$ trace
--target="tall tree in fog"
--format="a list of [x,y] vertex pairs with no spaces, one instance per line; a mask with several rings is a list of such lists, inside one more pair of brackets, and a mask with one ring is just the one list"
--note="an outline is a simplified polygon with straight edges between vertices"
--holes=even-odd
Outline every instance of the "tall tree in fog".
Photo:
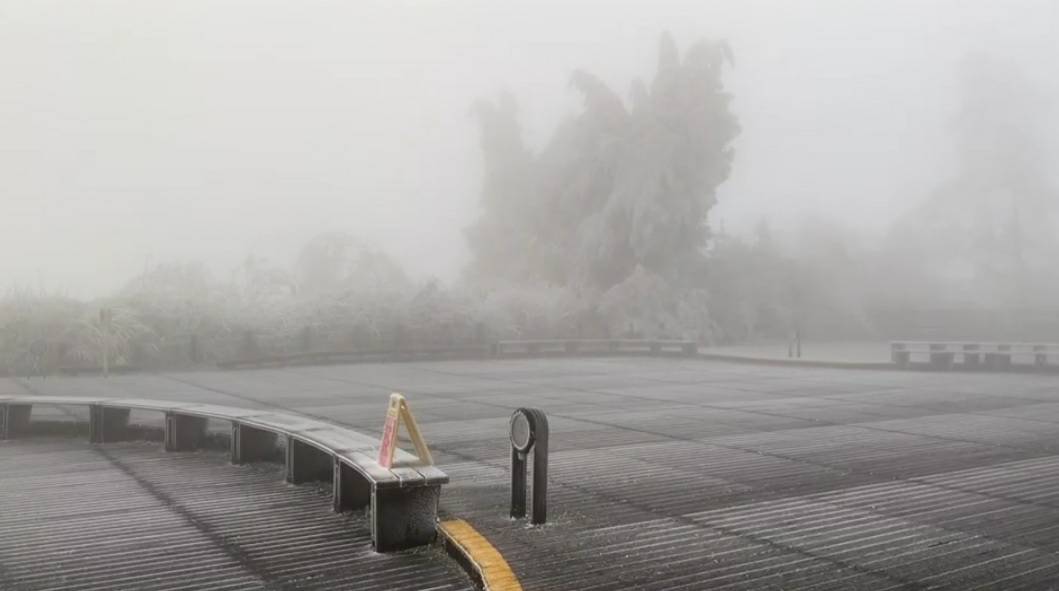
[[740,129],[730,108],[731,96],[723,90],[723,68],[732,58],[726,43],[700,42],[681,54],[670,36],[662,36],[657,71],[650,85],[635,80],[627,102],[595,76],[582,70],[574,73],[569,83],[585,98],[582,113],[562,123],[540,154],[532,154],[522,142],[513,98],[506,96],[495,103],[483,102],[474,108],[480,124],[485,166],[481,218],[467,230],[473,257],[471,272],[480,279],[522,282],[538,282],[608,290],[631,278],[649,276],[676,286],[703,257],[702,249],[707,239],[707,214],[714,204],[717,187],[728,177],[733,155],[730,145]]
[[534,192],[532,172],[533,157],[523,142],[517,118],[517,107],[514,97],[504,93],[497,102],[480,101],[472,108],[480,126],[481,144],[484,162],[484,174],[481,204],[483,211],[482,218],[467,230],[467,237],[475,257],[475,272],[488,277],[528,277],[535,265],[532,225],[528,217],[531,213]]
[[1051,271],[1059,251],[1056,217],[1059,195],[1048,179],[1045,139],[1039,134],[1048,109],[1034,85],[1011,63],[988,55],[976,54],[966,57],[961,67],[962,106],[952,126],[957,166],[956,175],[936,189],[922,207],[897,222],[895,243],[907,251],[902,258],[922,267],[927,276],[949,280],[962,304],[1041,305],[1056,286],[1044,284],[1055,274]]

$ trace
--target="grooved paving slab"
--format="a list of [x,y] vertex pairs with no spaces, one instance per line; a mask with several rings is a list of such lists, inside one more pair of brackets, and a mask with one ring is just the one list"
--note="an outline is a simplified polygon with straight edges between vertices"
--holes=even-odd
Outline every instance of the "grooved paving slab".
[[[0,392],[19,394],[143,396],[262,409],[284,409],[379,436],[390,391],[405,393],[439,464],[452,480],[442,493],[442,513],[468,520],[501,551],[527,590],[900,589],[1059,589],[1059,376],[1025,374],[930,373],[738,365],[692,359],[594,358],[396,363],[171,374],[0,382]],[[550,414],[551,434],[549,525],[539,529],[508,520],[508,417],[517,406],[537,406]],[[208,559],[237,586],[254,571],[220,550]],[[175,480],[183,471],[216,473],[189,457],[155,468]],[[100,539],[121,524],[120,513],[93,515]],[[9,559],[6,534],[0,545],[0,577],[12,575],[22,554]],[[47,483],[75,486],[89,475],[45,472]],[[225,501],[202,497],[191,506],[211,514]],[[278,573],[301,572],[291,557],[279,561]],[[62,526],[46,522],[39,536],[60,536]],[[136,504],[149,502],[133,495],[126,501],[134,514],[148,510]],[[215,588],[188,578],[186,588]],[[391,589],[415,588],[395,577]],[[181,536],[207,536],[194,527]],[[309,494],[300,489],[283,489],[284,494]],[[0,455],[0,470],[12,460]],[[102,513],[103,501],[88,501]]]
[[0,442],[0,589],[16,591],[125,589],[130,590],[222,589],[379,590],[405,589],[471,591],[471,581],[438,549],[387,555],[372,553],[369,526],[362,514],[339,516],[331,512],[328,494],[312,486],[296,487],[284,484],[280,465],[231,466],[226,454],[214,452],[164,453],[157,444],[141,442],[92,446],[74,439],[41,439]]

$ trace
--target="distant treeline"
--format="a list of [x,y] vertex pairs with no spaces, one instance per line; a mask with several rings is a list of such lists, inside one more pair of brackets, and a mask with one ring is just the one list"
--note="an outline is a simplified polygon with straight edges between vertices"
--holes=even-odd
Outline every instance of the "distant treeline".
[[47,373],[63,367],[98,366],[105,351],[114,365],[153,368],[194,366],[250,356],[309,350],[370,350],[479,345],[498,339],[639,337],[687,339],[708,345],[801,335],[805,338],[948,338],[1059,341],[1059,299],[1057,193],[1049,181],[1046,154],[1028,84],[1009,64],[983,56],[968,57],[963,74],[964,107],[954,118],[955,176],[925,190],[922,205],[903,214],[884,237],[869,243],[846,228],[812,217],[792,227],[773,228],[763,222],[751,236],[710,231],[709,218],[719,188],[736,162],[732,145],[740,130],[722,77],[733,56],[724,42],[700,42],[681,53],[670,36],[663,36],[652,81],[634,81],[628,101],[587,71],[575,72],[570,85],[585,98],[582,112],[563,122],[538,152],[522,140],[515,98],[507,95],[475,105],[484,160],[480,216],[466,229],[471,258],[465,276],[448,284],[412,281],[391,258],[343,233],[322,234],[307,244],[289,269],[251,257],[225,277],[215,277],[197,264],[165,264],[150,268],[112,296],[93,301],[17,289],[0,298],[0,368],[17,373]]

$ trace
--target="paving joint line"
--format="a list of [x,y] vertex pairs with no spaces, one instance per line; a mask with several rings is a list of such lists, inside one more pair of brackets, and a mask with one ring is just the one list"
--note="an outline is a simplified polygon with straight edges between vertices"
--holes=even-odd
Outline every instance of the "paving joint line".
[[117,469],[130,478],[143,490],[169,510],[178,515],[186,523],[203,535],[217,548],[241,566],[244,570],[262,583],[265,589],[273,589],[278,590],[283,589],[266,568],[248,555],[237,542],[232,541],[179,503],[170,495],[140,475],[133,469],[102,447],[93,446],[93,450]]

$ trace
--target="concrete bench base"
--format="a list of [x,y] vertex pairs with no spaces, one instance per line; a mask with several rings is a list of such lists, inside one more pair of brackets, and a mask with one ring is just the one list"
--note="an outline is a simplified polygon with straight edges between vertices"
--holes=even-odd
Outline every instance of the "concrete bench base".
[[387,552],[432,543],[436,537],[436,517],[440,494],[440,486],[417,486],[402,488],[375,488],[372,498],[370,519],[373,543],[377,552]]
[[378,552],[389,552],[432,543],[437,536],[436,519],[441,489],[440,485],[423,485],[404,487],[395,486],[383,487],[377,486],[351,467],[336,460],[334,468],[333,492],[334,510],[338,512],[368,509],[374,548]]

